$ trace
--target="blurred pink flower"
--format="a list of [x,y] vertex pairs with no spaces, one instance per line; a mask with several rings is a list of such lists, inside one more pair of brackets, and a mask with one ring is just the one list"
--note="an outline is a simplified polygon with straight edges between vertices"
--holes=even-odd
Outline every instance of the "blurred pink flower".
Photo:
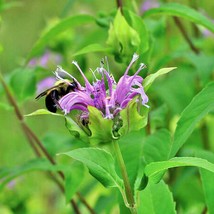
[[62,58],[60,54],[49,51],[47,51],[40,57],[31,59],[29,63],[28,62],[28,66],[32,67],[39,66],[46,68],[51,64],[55,65],[56,64],[60,64],[62,60]]
[[159,7],[159,4],[157,0],[145,0],[141,5],[141,12],[143,12],[152,8]]
[[51,76],[49,77],[48,77],[40,81],[37,85],[37,92],[35,93],[39,94],[48,89],[49,88],[53,87],[56,81],[56,78],[55,78]]

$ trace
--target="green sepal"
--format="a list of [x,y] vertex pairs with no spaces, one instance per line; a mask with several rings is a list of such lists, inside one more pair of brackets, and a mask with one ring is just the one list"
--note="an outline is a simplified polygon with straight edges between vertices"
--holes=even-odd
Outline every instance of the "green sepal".
[[89,133],[86,128],[84,129],[83,129],[71,118],[66,116],[65,119],[65,125],[69,131],[71,135],[79,139],[84,142],[88,142],[89,138],[88,140]]
[[113,134],[112,131],[113,124],[113,120],[109,119],[105,119],[100,111],[96,108],[92,106],[88,106],[89,116],[89,122],[88,126],[91,132],[91,135],[89,139],[91,144],[93,145],[108,143],[112,142],[113,139],[116,139]]
[[146,126],[147,122],[148,112],[148,108],[144,113],[144,115],[140,115],[138,111],[138,102],[136,102],[137,98],[136,96],[136,98],[130,101],[125,109],[121,110],[120,115],[123,122],[123,124],[119,131],[119,134],[122,136],[129,133],[130,132],[137,131],[141,129]]

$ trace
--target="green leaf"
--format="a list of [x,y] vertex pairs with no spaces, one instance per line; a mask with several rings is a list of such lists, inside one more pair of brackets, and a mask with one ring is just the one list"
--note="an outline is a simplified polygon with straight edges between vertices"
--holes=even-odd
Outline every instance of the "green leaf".
[[183,5],[176,3],[170,3],[159,6],[161,7],[151,9],[145,12],[143,15],[144,18],[149,16],[159,14],[163,14],[181,17],[200,25],[201,25],[213,32],[214,32],[214,24],[207,18],[195,10],[184,5]]
[[122,136],[129,133],[130,132],[137,131],[141,129],[146,126],[147,122],[148,110],[147,108],[143,106],[142,108],[146,108],[146,111],[144,115],[142,116],[138,113],[137,106],[136,98],[129,102],[129,103],[125,109],[121,110],[120,115],[123,122],[123,124],[121,128],[119,130],[119,134]]
[[163,68],[159,70],[155,73],[149,75],[144,79],[143,84],[144,90],[147,91],[152,84],[156,78],[162,75],[166,74],[175,69],[177,68],[175,67],[171,67],[167,68]]
[[77,52],[72,55],[75,56],[81,55],[94,52],[101,52],[110,53],[112,49],[108,47],[105,47],[99,44],[95,43],[96,44],[91,44],[83,48]]
[[9,168],[1,170],[0,171],[0,177],[1,181],[0,186],[0,190],[8,183],[15,178],[25,173],[38,170],[51,171],[57,171],[66,169],[65,166],[54,165],[49,162],[48,160],[44,159],[34,159],[36,160],[32,160],[26,163],[21,166]]
[[44,115],[48,115],[59,116],[65,118],[65,125],[69,131],[71,135],[77,138],[82,140],[84,142],[88,142],[88,138],[90,134],[88,130],[82,126],[81,127],[71,118],[67,116],[64,116],[64,115],[51,112],[45,109],[40,109],[24,116],[26,117],[33,116]]
[[[208,208],[209,213],[214,213],[214,202],[213,204],[214,198],[214,194],[213,196],[214,188],[214,173],[211,172],[204,169],[200,169],[200,172],[201,178],[206,204]],[[213,152],[207,151],[198,151],[197,150],[196,155],[202,158],[204,158],[208,160],[213,163],[214,163],[214,156]]]
[[92,106],[88,106],[89,114],[89,125],[88,125],[91,132],[90,141],[91,144],[95,145],[101,143],[110,143],[116,137],[114,137],[112,132],[113,122],[111,119],[107,119],[103,118],[102,114],[99,110]]
[[55,25],[41,36],[37,42],[32,49],[27,58],[27,62],[31,57],[33,57],[39,53],[46,45],[58,35],[64,31],[68,29],[73,28],[77,26],[79,26],[90,23],[95,22],[95,20],[92,16],[88,15],[75,15],[77,16],[73,16],[60,21],[60,22]]
[[13,91],[13,92],[20,101],[23,101],[30,97],[34,96],[36,89],[36,80],[34,71],[30,69],[24,68],[26,69],[20,68],[14,71],[10,79],[10,85]]
[[203,169],[200,169],[200,172],[202,183],[203,188],[204,192],[205,199],[208,209],[209,213],[214,213],[214,202],[213,204],[214,198],[214,194],[213,196],[214,188],[214,173],[212,173]]
[[116,59],[119,61],[125,61],[130,60],[130,59],[133,54],[138,48],[140,44],[140,39],[139,35],[136,30],[135,30],[129,25],[124,17],[121,13],[120,9],[118,9],[116,16],[114,20],[113,24],[111,24],[109,29],[108,36],[107,44],[113,49],[113,53],[116,55]]
[[64,117],[64,115],[51,112],[46,109],[39,109],[29,114],[25,115],[27,117],[31,116],[46,115],[51,115]]
[[83,165],[77,164],[72,164],[72,168],[69,170],[65,171],[65,192],[66,202],[68,203],[72,198],[77,191],[81,184],[84,178],[84,169]]
[[210,111],[214,109],[214,82],[208,84],[205,88],[194,97],[190,104],[186,107],[182,113],[177,125],[174,136],[174,141],[172,147],[171,154],[170,152],[170,157],[173,157],[182,146],[190,135],[194,129],[195,125]]
[[173,200],[172,194],[169,189],[167,185],[162,181],[160,183],[156,184],[150,183],[145,190],[141,191],[140,194],[140,201],[139,199],[140,205],[138,209],[138,213],[143,214],[161,214],[165,213],[170,214],[176,214],[175,206],[175,202]]
[[122,182],[122,181],[118,176],[115,170],[114,160],[111,154],[108,152],[104,150],[96,148],[79,148],[81,149],[76,149],[66,153],[62,153],[72,158],[81,162],[85,165],[86,165],[89,170],[90,174],[98,180],[103,186],[108,187],[117,187],[121,189],[123,187]]
[[164,129],[160,130],[159,130],[153,134],[145,138],[143,146],[143,157],[144,157],[146,162],[149,163],[159,161],[168,160],[172,143],[171,140],[170,132],[168,130]]
[[140,53],[140,58],[143,53],[145,53],[149,48],[149,39],[150,39],[148,31],[145,24],[144,23],[143,19],[139,16],[132,12],[128,10],[124,9],[124,15],[127,19],[131,21],[129,22],[133,28],[139,35],[140,39],[140,43],[136,52],[139,53]]
[[161,172],[170,168],[186,166],[193,166],[202,168],[212,172],[214,172],[214,164],[206,160],[201,158],[191,157],[175,157],[177,158],[173,158],[167,161],[155,162],[153,162],[147,165],[145,169],[145,172],[148,177],[155,182],[159,181],[160,173],[163,173]]

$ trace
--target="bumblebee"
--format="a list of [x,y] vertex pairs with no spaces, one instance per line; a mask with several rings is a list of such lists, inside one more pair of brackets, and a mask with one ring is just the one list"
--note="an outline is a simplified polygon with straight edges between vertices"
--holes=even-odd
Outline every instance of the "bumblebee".
[[37,100],[44,96],[46,96],[45,101],[46,108],[51,112],[56,113],[57,109],[57,107],[61,107],[59,105],[58,100],[70,92],[75,91],[78,87],[77,82],[76,84],[75,80],[71,81],[67,80],[65,81],[61,81],[61,80],[57,82],[56,85],[46,90],[40,94],[35,98]]

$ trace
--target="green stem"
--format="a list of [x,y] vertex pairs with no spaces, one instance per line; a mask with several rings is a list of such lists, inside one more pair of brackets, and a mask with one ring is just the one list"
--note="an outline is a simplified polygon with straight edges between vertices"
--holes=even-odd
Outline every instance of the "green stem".
[[187,32],[184,27],[179,18],[177,17],[173,17],[175,23],[179,29],[184,38],[191,49],[194,53],[198,55],[199,53],[200,55],[200,50],[195,46],[187,33]]
[[123,157],[118,143],[117,141],[113,141],[114,151],[115,149],[115,154],[117,158],[121,172],[124,183],[125,191],[126,198],[128,203],[128,207],[130,210],[132,214],[136,214],[137,213],[135,205],[135,201],[133,195],[130,183],[129,181],[127,172]]

